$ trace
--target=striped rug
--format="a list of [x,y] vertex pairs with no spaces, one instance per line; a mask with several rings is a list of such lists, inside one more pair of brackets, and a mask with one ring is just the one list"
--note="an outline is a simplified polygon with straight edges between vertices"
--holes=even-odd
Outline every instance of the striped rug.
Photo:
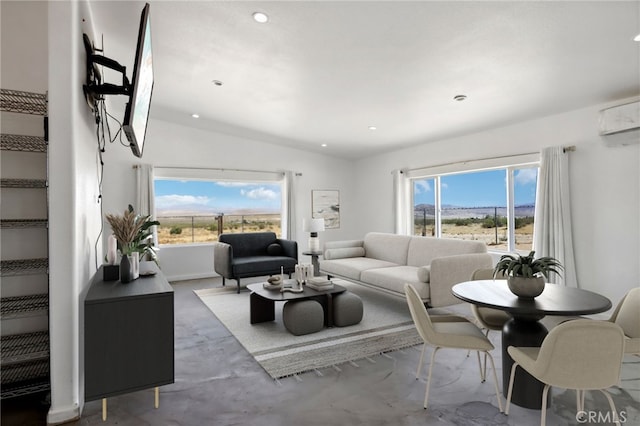
[[355,326],[326,328],[319,332],[302,336],[294,336],[287,331],[282,322],[282,303],[276,303],[276,321],[251,325],[249,321],[249,291],[244,291],[237,295],[234,288],[217,288],[194,291],[201,300],[266,371],[269,375],[275,379],[325,368],[372,357],[384,353],[423,343],[412,322],[405,299],[391,296],[349,282],[336,280],[341,285],[362,298],[364,309],[363,321]]

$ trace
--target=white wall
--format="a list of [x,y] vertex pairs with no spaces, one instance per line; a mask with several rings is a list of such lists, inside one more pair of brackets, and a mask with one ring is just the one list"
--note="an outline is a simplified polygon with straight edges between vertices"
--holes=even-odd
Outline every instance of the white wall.
[[82,88],[85,78],[85,55],[81,33],[91,31],[91,16],[85,1],[77,2],[52,2],[48,3],[49,43],[49,113],[50,121],[49,164],[49,200],[50,316],[51,372],[51,406],[46,420],[51,424],[64,422],[79,417],[84,400],[82,353],[82,337],[83,333],[82,314],[83,295],[96,268],[95,258],[101,256],[101,244],[96,254],[95,247],[99,237],[101,216],[98,200],[98,167],[96,153],[95,123],[84,99]]
[[[218,168],[273,171],[291,170],[303,175],[295,178],[296,196],[296,237],[300,251],[306,248],[307,235],[302,231],[302,219],[311,215],[311,190],[316,189],[336,189],[340,191],[341,214],[341,227],[320,233],[320,241],[357,237],[356,233],[359,209],[355,201],[355,187],[353,183],[353,165],[351,161],[262,142],[198,129],[160,120],[150,119],[147,137],[142,160],[134,157],[129,149],[116,144],[109,145],[105,154],[104,204],[105,212],[122,212],[129,203],[134,204],[135,173],[132,166],[141,162],[152,164],[156,167]],[[186,247],[165,247],[160,249],[159,256],[162,270],[170,280],[197,278],[215,275],[213,268],[213,254],[212,245]],[[118,118],[124,111],[111,111]],[[110,232],[107,224],[106,232]]]
[[575,145],[578,150],[569,154],[572,216],[578,281],[581,288],[598,292],[610,298],[614,304],[631,288],[640,286],[640,198],[640,143],[628,146],[607,147],[598,136],[598,111],[608,105],[598,105],[582,109],[479,133],[435,142],[363,159],[356,163],[356,203],[361,214],[361,220],[357,222],[358,234],[373,231],[393,232],[393,196],[391,171],[400,168],[417,168],[476,159],[535,152],[546,146]]

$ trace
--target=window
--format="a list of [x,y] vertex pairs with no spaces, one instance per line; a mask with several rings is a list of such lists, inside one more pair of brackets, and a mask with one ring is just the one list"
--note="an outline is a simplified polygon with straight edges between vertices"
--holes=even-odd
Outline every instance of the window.
[[538,167],[530,167],[517,169],[513,171],[514,206],[514,239],[515,249],[529,251],[533,245],[533,231],[538,173]]
[[490,249],[500,251],[529,251],[533,244],[533,229],[538,168],[537,163],[516,166],[478,170],[469,172],[444,173],[433,176],[411,178],[413,214],[413,234],[418,235],[484,241]]
[[282,182],[271,181],[261,182],[238,180],[219,180],[155,178],[154,182],[156,219],[160,222],[157,232],[158,244],[184,244],[213,242],[217,240],[220,233],[273,231],[277,236],[282,236]]
[[441,194],[441,236],[447,238],[455,238],[469,240],[480,240],[496,249],[507,250],[506,218],[507,214],[506,209],[506,178],[504,170],[491,170],[469,173],[465,173],[442,176],[440,180]]
[[414,235],[431,236],[436,236],[435,213],[435,195],[436,179],[432,178],[430,179],[415,179],[413,185],[414,212],[413,231]]

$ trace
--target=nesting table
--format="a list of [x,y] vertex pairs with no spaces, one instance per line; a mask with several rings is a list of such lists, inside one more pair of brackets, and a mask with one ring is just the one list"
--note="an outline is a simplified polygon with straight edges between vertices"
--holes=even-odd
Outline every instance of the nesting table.
[[262,283],[257,283],[246,286],[250,291],[250,323],[253,324],[262,322],[273,321],[275,318],[275,302],[283,302],[295,300],[315,299],[322,305],[324,312],[324,321],[326,327],[333,327],[333,295],[345,292],[346,288],[336,284],[330,290],[319,291],[303,286],[304,291],[300,293],[287,292],[281,292],[278,290],[269,290],[264,288]]

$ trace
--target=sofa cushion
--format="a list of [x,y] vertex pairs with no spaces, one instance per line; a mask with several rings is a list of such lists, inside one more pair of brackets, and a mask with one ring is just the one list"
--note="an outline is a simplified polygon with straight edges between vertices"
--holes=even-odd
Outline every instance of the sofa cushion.
[[[412,236],[372,232],[367,234],[364,239],[365,257],[386,261],[400,265],[406,265],[409,246]],[[427,262],[420,265],[429,264]]]
[[294,258],[282,256],[251,256],[236,258],[234,258],[232,267],[235,277],[248,277],[273,274],[280,271],[280,268],[283,267],[285,272],[288,271],[293,271],[297,262]]
[[406,264],[410,266],[417,266],[429,265],[434,258],[456,255],[475,253],[486,253],[486,246],[483,242],[477,241],[468,241],[456,239],[425,237],[420,237],[416,236],[411,238],[408,249],[407,260]]
[[347,278],[356,280],[360,280],[361,272],[374,268],[381,268],[397,266],[397,265],[393,263],[366,257],[355,257],[351,258],[348,258],[329,260],[324,259],[320,261],[320,270],[330,275],[333,274]]
[[421,298],[426,299],[430,298],[430,284],[419,281],[416,267],[406,266],[395,266],[383,268],[371,269],[362,272],[360,281],[378,287],[404,295],[404,284],[408,283],[414,286]]
[[230,233],[226,234],[224,233],[219,236],[219,241],[225,243],[230,244],[233,248],[233,254],[234,258],[248,256],[267,255],[267,247],[271,244],[276,243],[276,234],[272,232],[260,232],[258,233],[240,233],[236,234]]
[[429,283],[430,281],[430,266],[422,266],[417,268],[417,274],[418,280],[425,283]]
[[282,246],[280,244],[276,243],[271,243],[267,248],[267,254],[271,256],[278,256],[282,254],[283,250]]
[[343,240],[341,241],[327,241],[324,245],[324,249],[344,248],[357,247],[363,247],[364,241],[362,240]]
[[324,254],[324,258],[328,260],[344,258],[361,257],[365,256],[365,249],[362,247],[352,247],[348,248],[338,248],[330,249],[326,250]]

